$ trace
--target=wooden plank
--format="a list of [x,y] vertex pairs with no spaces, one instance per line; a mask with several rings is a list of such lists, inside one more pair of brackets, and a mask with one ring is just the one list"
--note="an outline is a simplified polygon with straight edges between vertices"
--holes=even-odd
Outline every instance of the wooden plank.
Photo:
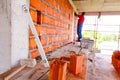
[[35,71],[35,74],[31,75],[33,76],[28,78],[31,80],[37,80],[41,78],[42,76],[46,74],[46,72],[50,69],[46,68],[48,69],[40,70]]
[[17,66],[9,70],[2,74],[0,74],[0,80],[10,80],[10,78],[18,73],[24,68],[26,67],[24,66]]
[[2,79],[2,80],[7,76],[11,74],[15,71],[21,67],[22,66],[17,66],[9,70],[4,73],[0,74],[0,80]]
[[28,70],[29,72],[30,70],[29,75],[31,71],[32,73],[31,68],[25,67],[25,68],[14,76],[9,79],[12,80],[17,80],[19,77],[24,76],[27,72],[28,74]]
[[49,72],[50,71],[46,72],[40,79],[37,80],[48,80]]
[[42,62],[39,62],[34,68],[30,68],[26,70],[22,71],[11,78],[10,80],[36,80],[40,78],[42,76],[43,76],[44,73],[49,70],[49,68],[45,68]]
[[4,78],[4,80],[8,80],[13,76],[24,68],[25,68],[25,65],[22,66],[15,71],[13,72],[9,75]]

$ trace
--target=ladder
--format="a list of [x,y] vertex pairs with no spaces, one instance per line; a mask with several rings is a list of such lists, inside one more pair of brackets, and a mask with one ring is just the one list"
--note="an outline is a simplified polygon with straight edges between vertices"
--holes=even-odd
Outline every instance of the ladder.
[[37,45],[39,53],[40,53],[42,59],[42,63],[43,62],[45,67],[49,67],[49,64],[44,51],[42,45],[40,41],[35,27],[33,22],[28,8],[26,4],[22,5],[24,11],[26,15],[26,17],[28,24],[29,25],[32,32],[35,38],[35,41]]

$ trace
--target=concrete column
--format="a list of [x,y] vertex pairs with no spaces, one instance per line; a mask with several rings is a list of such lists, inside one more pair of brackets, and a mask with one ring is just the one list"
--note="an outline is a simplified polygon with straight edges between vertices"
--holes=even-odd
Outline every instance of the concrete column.
[[12,39],[11,56],[12,59],[11,64],[13,65],[17,64],[20,59],[27,58],[28,56],[28,49],[29,51],[28,46],[28,38],[29,40],[28,36],[29,38],[28,31],[28,26],[27,24],[25,15],[23,10],[22,7],[23,4],[27,3],[26,0],[11,0],[11,24],[12,22],[11,30],[12,34],[11,35]]
[[10,58],[11,54],[11,21],[10,20],[11,16],[9,15],[11,15],[10,2],[9,0],[0,0],[0,73],[5,71],[10,68],[11,56]]
[[19,61],[24,58],[28,58],[28,56],[29,46],[28,48],[29,43],[28,36],[29,38],[28,31],[28,26],[27,24],[25,15],[23,10],[22,9],[22,5],[28,2],[25,0],[1,0],[0,3],[0,27],[1,25],[0,34],[0,64],[1,62],[0,67],[0,73],[4,73],[2,72],[6,71],[17,64],[19,64]]

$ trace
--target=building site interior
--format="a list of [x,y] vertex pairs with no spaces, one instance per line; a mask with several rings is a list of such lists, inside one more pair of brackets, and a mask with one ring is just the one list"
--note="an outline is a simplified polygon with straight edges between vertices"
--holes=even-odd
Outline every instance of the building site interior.
[[[1,0],[0,3],[0,61],[0,80],[120,80],[120,22],[120,0]],[[82,37],[80,41],[77,41],[78,37],[77,32],[77,28],[78,18],[75,14],[81,15],[80,14],[85,11],[84,19],[85,19],[83,24],[82,31]]]

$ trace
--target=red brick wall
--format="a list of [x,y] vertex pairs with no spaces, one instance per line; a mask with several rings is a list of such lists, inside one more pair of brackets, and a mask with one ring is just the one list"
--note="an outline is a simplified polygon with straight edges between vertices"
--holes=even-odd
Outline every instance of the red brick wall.
[[[73,16],[73,9],[68,0],[30,0],[30,12],[33,20],[36,26],[37,31],[40,38],[42,44],[46,53],[50,51],[55,50],[55,49],[68,43],[71,42],[72,21],[73,17],[72,14]],[[32,49],[31,46],[32,45],[34,45],[33,48],[34,49],[29,52],[35,51],[34,50],[35,44],[32,44],[35,42],[30,42],[30,49]],[[34,38],[32,37],[31,36],[33,36],[30,30],[30,37],[30,38]],[[33,41],[32,39],[31,41]]]

